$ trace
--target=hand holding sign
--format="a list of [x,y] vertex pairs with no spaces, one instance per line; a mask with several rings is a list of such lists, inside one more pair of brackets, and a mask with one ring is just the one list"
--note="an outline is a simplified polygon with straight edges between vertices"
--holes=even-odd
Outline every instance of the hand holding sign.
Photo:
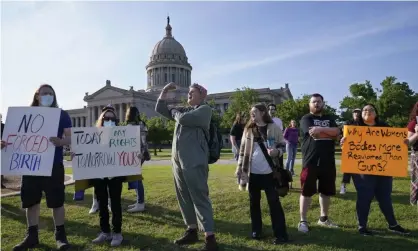
[[54,146],[59,147],[63,146],[62,141],[62,139],[58,137],[50,137],[49,140]]
[[340,146],[343,147],[346,137],[342,137],[340,141]]

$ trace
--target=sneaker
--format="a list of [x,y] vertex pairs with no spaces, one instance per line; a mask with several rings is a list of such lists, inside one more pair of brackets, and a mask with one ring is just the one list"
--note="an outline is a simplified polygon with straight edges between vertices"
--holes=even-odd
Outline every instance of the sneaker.
[[55,236],[57,248],[59,250],[66,250],[70,248],[70,245],[67,239],[66,232],[65,233],[65,228],[62,227],[60,230],[55,231]]
[[95,200],[92,205],[91,209],[89,210],[89,214],[94,214],[98,212],[99,210],[99,205],[97,201],[98,200]]
[[141,212],[145,210],[145,204],[143,203],[137,203],[135,204],[134,205],[134,206],[128,209],[127,212],[132,213],[137,212]]
[[14,246],[13,251],[21,251],[35,248],[38,244],[39,246],[38,228],[36,227],[28,230],[26,235],[22,242]]
[[341,186],[340,193],[342,195],[346,194],[346,187],[343,183]]
[[399,234],[406,235],[410,234],[410,232],[399,225],[398,225],[391,227],[389,225],[389,231]]
[[120,246],[123,240],[123,237],[121,233],[115,233],[112,235],[111,246],[113,247]]
[[309,232],[310,228],[309,230],[309,223],[305,221],[300,221],[298,225],[298,231],[304,233],[305,233]]
[[187,229],[182,237],[174,241],[174,243],[178,245],[193,244],[197,242],[198,242],[198,236],[197,229]]
[[112,236],[108,233],[103,233],[103,232],[99,234],[98,237],[93,240],[92,243],[97,244],[103,243],[109,241],[113,240],[112,239]]
[[214,235],[210,235],[205,238],[205,242],[204,246],[199,250],[201,251],[218,251],[219,249],[219,248]]
[[323,222],[324,221],[318,220],[318,223],[317,224],[321,226],[332,228],[338,228],[338,225],[332,222],[331,220],[327,219],[327,220]]
[[251,234],[251,238],[256,240],[260,240],[262,235],[261,234],[260,232],[252,232]]
[[372,236],[373,234],[373,232],[372,232],[365,227],[360,227],[358,231],[360,232],[358,233],[364,236]]
[[289,240],[288,236],[283,236],[285,237],[280,237],[276,238],[273,242],[274,245],[279,245],[284,244],[289,242]]

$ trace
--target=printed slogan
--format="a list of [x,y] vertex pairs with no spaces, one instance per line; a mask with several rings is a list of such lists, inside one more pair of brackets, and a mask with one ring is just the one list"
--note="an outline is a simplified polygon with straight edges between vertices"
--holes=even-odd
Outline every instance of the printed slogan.
[[71,147],[73,154],[72,164],[73,168],[73,176],[75,180],[123,176],[137,175],[141,173],[141,164],[140,155],[141,151],[140,128],[139,126],[123,126],[119,127],[104,127],[100,128],[94,127],[72,128],[72,142]]
[[342,150],[341,163],[342,173],[349,173],[366,174],[384,176],[405,177],[409,174],[407,170],[408,164],[408,147],[404,142],[407,137],[407,128],[401,128],[377,127],[355,126],[344,126],[344,133],[345,141]]
[[10,107],[8,110],[5,127],[2,140],[6,142],[6,147],[1,152],[2,175],[12,175],[51,176],[55,150],[55,146],[49,141],[49,137],[57,137],[58,125],[60,119],[61,109],[56,108],[34,107]]

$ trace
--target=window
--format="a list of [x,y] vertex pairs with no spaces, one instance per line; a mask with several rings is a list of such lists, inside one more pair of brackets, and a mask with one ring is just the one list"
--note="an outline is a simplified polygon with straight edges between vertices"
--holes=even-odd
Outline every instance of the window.
[[175,74],[172,74],[172,82],[173,82],[177,81],[175,79]]
[[228,103],[224,103],[224,110],[226,111],[228,108],[229,103],[228,105]]
[[164,81],[167,82],[168,82],[168,74],[166,73],[164,73]]

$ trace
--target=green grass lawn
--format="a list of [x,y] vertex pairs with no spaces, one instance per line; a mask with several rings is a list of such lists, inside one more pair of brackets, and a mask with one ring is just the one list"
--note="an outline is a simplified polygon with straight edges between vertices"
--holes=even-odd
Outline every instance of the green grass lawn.
[[[356,231],[355,208],[355,195],[353,185],[348,186],[349,192],[344,196],[338,195],[333,201],[331,208],[331,218],[340,225],[341,229],[328,229],[315,226],[320,211],[316,195],[308,217],[312,224],[312,231],[306,235],[297,232],[296,226],[299,220],[299,194],[297,189],[281,200],[286,216],[289,234],[294,241],[290,244],[279,247],[271,245],[272,233],[267,204],[263,194],[262,207],[264,227],[264,232],[269,237],[261,241],[255,241],[248,238],[250,227],[248,193],[239,191],[233,174],[235,167],[231,165],[213,165],[210,170],[210,193],[213,203],[218,239],[222,250],[250,251],[255,250],[287,250],[298,251],[353,250],[357,251],[364,250],[416,250],[418,243],[417,237],[418,233],[418,215],[417,208],[409,205],[409,180],[405,178],[398,178],[394,183],[393,202],[397,218],[404,227],[413,231],[413,236],[405,237],[392,234],[386,231],[386,223],[376,203],[372,204],[369,223],[370,228],[379,232],[378,236],[370,237],[359,236]],[[116,250],[180,251],[200,247],[198,244],[183,248],[179,248],[172,244],[172,240],[178,237],[183,233],[184,227],[183,221],[178,208],[170,166],[149,166],[144,168],[144,182],[146,190],[146,212],[135,214],[123,213],[123,232],[126,242]],[[67,186],[66,223],[69,240],[74,246],[73,250],[111,250],[109,245],[92,245],[91,241],[99,231],[99,222],[98,215],[89,215],[88,211],[91,205],[91,189],[87,192],[85,200],[81,202],[72,202],[73,192],[73,186]],[[1,238],[2,250],[9,250],[24,237],[26,226],[25,213],[20,207],[20,197],[16,196],[2,199],[1,218]],[[42,201],[40,228],[40,237],[43,244],[38,250],[54,250],[55,246],[53,235],[53,222],[50,211]],[[125,183],[123,194],[123,209],[135,201],[135,192],[128,190]],[[300,182],[294,181],[294,187],[298,187]],[[340,176],[336,185],[339,185]]]

